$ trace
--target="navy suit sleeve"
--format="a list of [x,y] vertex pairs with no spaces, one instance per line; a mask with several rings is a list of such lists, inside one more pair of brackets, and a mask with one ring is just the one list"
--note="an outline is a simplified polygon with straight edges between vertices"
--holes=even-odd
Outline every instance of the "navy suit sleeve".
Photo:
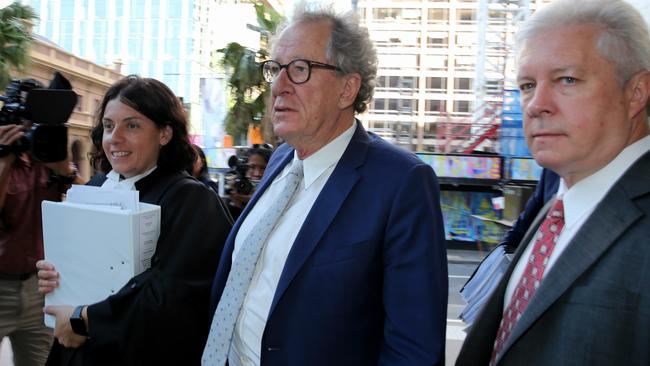
[[554,195],[557,191],[559,183],[559,176],[550,170],[544,169],[542,173],[539,181],[533,194],[528,201],[523,212],[521,213],[512,229],[507,232],[502,244],[506,244],[511,252],[518,247],[521,240],[537,215],[539,211]]
[[417,164],[404,174],[404,178],[392,206],[386,227],[383,257],[384,261],[383,298],[385,313],[383,341],[379,362],[382,365],[444,365],[446,318],[448,287],[446,245],[440,203],[439,188],[435,174],[429,166],[422,164]]

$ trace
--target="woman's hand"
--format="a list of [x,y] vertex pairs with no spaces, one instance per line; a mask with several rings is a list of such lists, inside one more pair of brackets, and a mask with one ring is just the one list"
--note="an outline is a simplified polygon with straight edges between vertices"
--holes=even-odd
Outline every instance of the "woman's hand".
[[38,270],[38,291],[43,294],[49,293],[55,290],[59,285],[59,273],[55,269],[54,265],[44,260],[41,260],[36,263],[36,267]]
[[[77,348],[84,344],[87,338],[73,332],[70,322],[70,317],[74,311],[74,307],[65,305],[59,306],[49,306],[45,307],[44,312],[47,314],[55,316],[56,320],[56,323],[54,331],[54,335],[57,339],[59,343],[65,347],[72,348]],[[40,276],[40,270],[39,272],[39,278]]]

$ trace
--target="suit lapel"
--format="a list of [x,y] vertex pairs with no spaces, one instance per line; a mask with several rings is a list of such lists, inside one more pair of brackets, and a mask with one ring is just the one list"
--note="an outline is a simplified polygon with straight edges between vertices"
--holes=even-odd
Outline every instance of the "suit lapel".
[[533,325],[535,321],[571,287],[576,280],[592,266],[610,247],[616,243],[616,239],[642,215],[632,200],[637,194],[642,194],[648,191],[647,182],[648,167],[650,163],[650,154],[647,154],[635,163],[612,188],[597,206],[594,211],[571,241],[543,281],[503,348],[502,355]]
[[359,122],[357,122],[357,128],[347,148],[313,205],[302,226],[290,251],[284,266],[274,297],[269,314],[269,318],[278,302],[291,282],[309,257],[332,222],[350,192],[360,177],[357,168],[364,163],[369,141],[369,137]]

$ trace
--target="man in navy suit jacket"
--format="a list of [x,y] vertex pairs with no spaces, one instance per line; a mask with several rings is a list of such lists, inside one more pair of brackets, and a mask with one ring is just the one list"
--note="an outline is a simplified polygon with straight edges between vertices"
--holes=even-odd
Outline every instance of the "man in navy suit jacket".
[[[376,54],[366,30],[360,27],[352,14],[335,15],[326,11],[300,11],[274,44],[273,58],[262,65],[264,77],[272,83],[272,121],[274,132],[286,142],[274,152],[261,183],[230,234],[213,285],[213,313],[219,302],[243,238],[254,229],[266,207],[275,200],[289,167],[299,159],[303,163],[304,177],[283,215],[265,242],[236,322],[228,353],[228,365],[443,365],[448,287],[446,253],[437,179],[432,169],[413,155],[366,131],[354,115],[364,111],[372,95],[377,67]],[[212,330],[220,327],[218,318],[212,322]]]

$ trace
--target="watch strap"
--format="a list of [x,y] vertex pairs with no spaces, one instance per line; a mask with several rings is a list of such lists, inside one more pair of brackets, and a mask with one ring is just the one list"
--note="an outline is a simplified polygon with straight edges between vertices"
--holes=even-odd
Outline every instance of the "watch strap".
[[85,305],[80,305],[75,308],[70,318],[71,327],[74,333],[83,336],[88,336],[87,327],[86,329],[86,324],[82,316],[82,312]]

